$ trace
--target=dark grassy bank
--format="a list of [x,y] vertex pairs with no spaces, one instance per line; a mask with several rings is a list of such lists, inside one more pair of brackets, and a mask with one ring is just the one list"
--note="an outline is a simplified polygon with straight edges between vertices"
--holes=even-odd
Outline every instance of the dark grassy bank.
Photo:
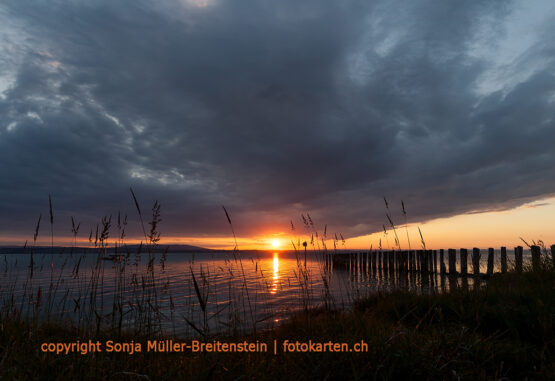
[[[54,325],[18,323],[4,319],[0,324],[0,379],[113,379],[117,380],[150,379],[379,379],[555,379],[555,351],[553,323],[555,316],[555,274],[552,270],[539,273],[509,274],[495,276],[485,287],[476,291],[455,290],[447,294],[420,296],[403,292],[378,295],[358,302],[352,311],[311,311],[297,315],[277,329],[254,336],[209,338],[225,341],[259,340],[268,342],[269,353],[149,353],[145,351],[131,355],[110,353],[55,355],[39,351],[42,342],[86,340],[78,331]],[[352,342],[363,340],[370,346],[367,353],[281,353],[282,340]],[[93,339],[142,340],[137,337],[116,337],[107,332]],[[273,354],[273,339],[278,341],[278,355]]]

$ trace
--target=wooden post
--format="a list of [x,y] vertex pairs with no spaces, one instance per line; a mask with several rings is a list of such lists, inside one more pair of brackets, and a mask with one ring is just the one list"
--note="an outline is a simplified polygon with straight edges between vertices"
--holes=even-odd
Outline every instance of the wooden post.
[[414,268],[418,273],[420,270],[420,250],[415,250],[414,253]]
[[555,245],[551,245],[551,249],[552,263],[552,270],[555,270]]
[[466,276],[468,273],[468,251],[466,248],[461,248],[460,250],[460,254],[461,264],[460,266],[461,270],[461,274]]
[[364,254],[366,262],[366,271],[369,272],[370,272],[371,268],[371,264],[370,255],[371,255],[370,251],[366,252]]
[[472,260],[473,268],[473,273],[475,276],[479,276],[480,274],[480,249],[478,248],[473,248]]
[[364,272],[367,272],[368,262],[368,254],[367,252],[363,252],[361,253],[362,257],[362,268]]
[[523,248],[522,246],[518,246],[514,248],[515,252],[515,270],[520,273],[521,271],[522,273],[523,265]]
[[540,270],[540,268],[541,248],[537,245],[533,245],[532,247],[531,245],[532,263],[533,271],[535,271],[535,272]]
[[440,249],[440,270],[441,274],[445,274],[446,272],[446,270],[444,260],[444,249]]
[[393,250],[392,252],[391,250],[387,252],[387,268],[389,273],[391,273],[393,269]]
[[456,250],[454,249],[448,249],[448,256],[449,270],[449,274],[452,275],[456,274]]
[[395,258],[395,251],[390,251],[389,256],[389,272],[392,273],[395,271],[395,266],[394,262]]
[[502,273],[506,273],[507,271],[507,252],[506,247],[501,247],[501,271]]
[[366,273],[368,271],[369,263],[369,253],[365,252],[363,252],[363,269]]
[[417,260],[416,264],[417,266],[416,270],[419,272],[423,271],[422,270],[421,265],[421,256],[422,250],[418,250],[416,253],[416,258]]
[[494,259],[494,249],[492,248],[488,248],[488,255],[487,270],[487,274],[488,276],[492,276],[493,275]]
[[433,250],[433,269],[434,273],[436,273],[438,272],[437,265],[437,250]]

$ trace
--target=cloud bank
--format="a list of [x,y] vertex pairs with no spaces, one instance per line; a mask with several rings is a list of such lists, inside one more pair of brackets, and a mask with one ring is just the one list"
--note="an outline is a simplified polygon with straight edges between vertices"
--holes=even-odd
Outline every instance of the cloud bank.
[[163,235],[217,235],[229,233],[221,205],[227,206],[241,235],[286,228],[291,220],[308,211],[319,224],[328,223],[347,237],[378,231],[386,220],[382,196],[387,196],[395,215],[400,214],[400,199],[405,200],[410,222],[474,211],[510,208],[555,193],[555,65],[554,14],[551,2],[331,1],[326,0],[292,1],[93,1],[70,0],[33,2],[11,1],[0,6],[0,229],[3,235],[32,234],[37,214],[48,212],[48,194],[52,195],[59,223],[68,225],[70,215],[89,223],[122,209],[135,218],[129,187],[133,187],[145,209],[157,198],[162,203]]

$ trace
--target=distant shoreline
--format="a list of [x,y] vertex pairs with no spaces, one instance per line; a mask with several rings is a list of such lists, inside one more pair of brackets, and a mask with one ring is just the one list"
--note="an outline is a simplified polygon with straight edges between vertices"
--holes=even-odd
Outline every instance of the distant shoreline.
[[[28,254],[32,252],[35,253],[50,253],[53,251],[57,253],[82,252],[82,251],[93,252],[97,252],[101,249],[99,247],[75,246],[38,246],[34,247],[28,246],[0,246],[0,254]],[[220,252],[224,252],[227,250],[214,250],[201,247],[186,245],[157,245],[154,247],[149,247],[146,245],[142,245],[142,252],[151,252],[155,253],[172,252],[204,252],[209,253]],[[124,245],[117,247],[117,251],[123,253],[129,250],[131,252],[136,252],[140,245]],[[116,253],[116,247],[111,246],[105,248],[107,253]]]

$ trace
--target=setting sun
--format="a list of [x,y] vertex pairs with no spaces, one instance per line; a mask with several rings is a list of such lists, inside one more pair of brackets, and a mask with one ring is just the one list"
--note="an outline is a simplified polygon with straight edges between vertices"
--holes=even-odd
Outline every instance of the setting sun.
[[274,248],[276,248],[280,246],[280,241],[276,239],[273,239],[271,243]]

